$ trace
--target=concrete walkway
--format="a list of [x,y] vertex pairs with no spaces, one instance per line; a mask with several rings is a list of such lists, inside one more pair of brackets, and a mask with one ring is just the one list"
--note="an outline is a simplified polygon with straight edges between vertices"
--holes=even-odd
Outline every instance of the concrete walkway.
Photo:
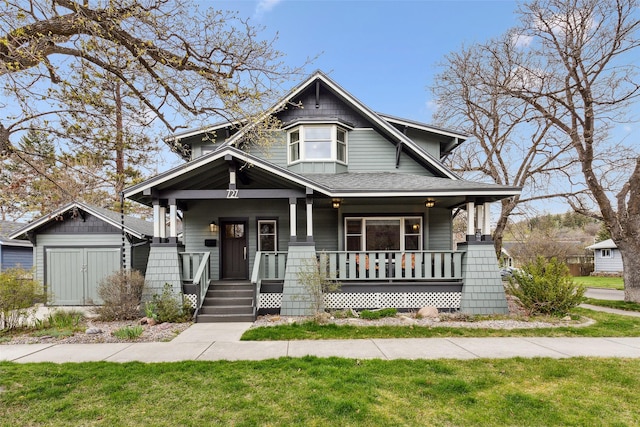
[[286,341],[239,341],[240,336],[252,323],[200,323],[192,326],[170,342],[94,344],[48,344],[0,345],[0,360],[22,363],[39,362],[52,362],[56,363],[105,361],[116,362],[169,362],[189,360],[211,361],[216,360],[261,360],[284,357],[302,357],[308,355],[320,357],[339,357],[361,359],[458,359],[532,357],[564,358],[585,356],[592,357],[613,357],[640,358],[640,338],[549,338],[543,337],[521,338],[517,337],[501,338],[440,338]]

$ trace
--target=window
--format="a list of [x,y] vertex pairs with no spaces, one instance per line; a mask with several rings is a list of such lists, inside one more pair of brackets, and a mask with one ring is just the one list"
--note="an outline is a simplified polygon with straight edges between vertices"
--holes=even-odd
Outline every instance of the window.
[[289,163],[294,163],[300,161],[337,161],[347,163],[347,131],[335,125],[301,125],[288,133],[288,149]]
[[277,231],[276,220],[258,220],[258,251],[277,251]]
[[372,217],[370,218],[345,218],[345,246],[347,251],[369,251],[388,250],[393,251],[422,250],[422,217]]
[[601,258],[612,258],[611,249],[601,249]]

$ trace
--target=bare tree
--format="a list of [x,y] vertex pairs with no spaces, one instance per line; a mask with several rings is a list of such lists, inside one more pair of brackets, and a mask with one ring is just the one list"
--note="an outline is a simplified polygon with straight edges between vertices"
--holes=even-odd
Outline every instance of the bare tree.
[[144,106],[148,114],[171,130],[211,123],[213,118],[245,122],[250,115],[259,114],[256,108],[270,102],[280,83],[296,71],[284,67],[280,61],[281,54],[273,48],[273,40],[260,40],[258,28],[230,13],[210,9],[202,11],[191,0],[101,0],[89,1],[59,0],[8,0],[0,3],[0,84],[4,95],[0,103],[0,156],[16,149],[15,139],[26,130],[37,130],[66,136],[58,124],[72,113],[84,113],[52,101],[51,89],[59,84],[75,85],[78,93],[83,91],[70,77],[70,64],[87,63],[111,79]]
[[571,144],[556,137],[550,122],[525,103],[500,93],[495,89],[511,77],[502,73],[502,64],[489,52],[477,44],[448,55],[440,66],[441,70],[436,77],[432,90],[439,108],[433,118],[441,124],[461,129],[475,138],[475,144],[466,144],[451,154],[449,161],[454,170],[478,179],[483,179],[503,185],[523,187],[523,194],[501,201],[499,218],[493,233],[495,252],[500,256],[505,229],[511,215],[528,202],[556,197],[562,194],[551,189],[550,184],[554,178],[568,174],[573,160],[567,154]]
[[611,136],[616,124],[625,121],[629,106],[639,98],[640,92],[634,55],[638,55],[640,21],[637,0],[534,0],[520,6],[521,26],[508,34],[498,43],[488,43],[481,46],[500,64],[503,76],[510,76],[492,88],[496,94],[510,96],[525,103],[551,122],[555,130],[562,133],[578,162],[588,196],[581,195],[569,196],[568,201],[576,211],[603,220],[621,252],[624,265],[625,300],[640,302],[640,157],[637,141],[625,142]]

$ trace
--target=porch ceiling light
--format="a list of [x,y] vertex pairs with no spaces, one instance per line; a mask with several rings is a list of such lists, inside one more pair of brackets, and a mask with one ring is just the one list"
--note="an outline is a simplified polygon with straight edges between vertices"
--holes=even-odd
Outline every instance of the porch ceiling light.
[[431,208],[435,206],[435,200],[429,199],[428,198],[425,202],[425,207],[430,208]]
[[209,225],[210,232],[213,233],[218,233],[219,228],[216,222],[214,221],[212,221]]
[[336,209],[340,208],[341,202],[339,199],[334,199],[333,201],[332,199],[332,207]]

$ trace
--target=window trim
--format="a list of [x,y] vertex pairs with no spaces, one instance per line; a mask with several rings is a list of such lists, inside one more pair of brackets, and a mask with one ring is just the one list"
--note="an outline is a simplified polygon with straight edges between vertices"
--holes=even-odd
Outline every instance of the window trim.
[[[418,236],[418,247],[417,251],[422,251],[424,247],[424,217],[420,215],[381,216],[377,215],[375,216],[345,216],[343,220],[344,234],[343,238],[344,250],[348,251],[348,246],[347,241],[349,236],[360,236],[360,249],[357,251],[349,251],[350,252],[367,252],[366,237],[366,222],[369,220],[400,220],[400,247],[399,251],[406,252],[406,236]],[[419,220],[419,231],[416,233],[405,233],[405,220]],[[360,233],[356,234],[352,233],[348,234],[347,220],[360,220]],[[382,251],[384,250],[372,250],[373,252]]]
[[[348,128],[334,123],[316,123],[312,124],[301,124],[287,130],[287,161],[288,165],[292,165],[303,162],[334,162],[346,165],[348,164]],[[311,128],[330,128],[331,134],[331,153],[330,157],[324,158],[313,158],[311,159],[307,157],[307,143],[311,142],[306,137],[305,130]],[[298,144],[298,159],[292,159],[291,151],[293,144]],[[344,160],[338,159],[339,150],[338,145],[344,146]],[[344,133],[344,141],[338,141],[338,130]],[[292,144],[291,135],[298,132],[298,140]]]
[[603,258],[613,258],[613,254],[611,249],[609,248],[602,248],[604,249],[600,249],[600,257]]
[[[257,231],[256,235],[257,239],[257,243],[256,247],[258,251],[263,251],[261,247],[262,246],[261,241],[261,236],[265,235],[274,235],[274,250],[269,252],[278,252],[278,218],[257,218]],[[271,233],[265,234],[261,233],[261,227],[262,223],[273,223],[274,227],[274,233],[272,234]]]

